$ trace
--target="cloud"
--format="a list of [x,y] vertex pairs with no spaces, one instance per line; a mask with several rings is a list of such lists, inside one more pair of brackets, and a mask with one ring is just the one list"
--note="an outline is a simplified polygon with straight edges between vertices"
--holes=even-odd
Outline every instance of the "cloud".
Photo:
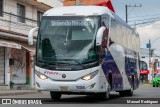
[[137,30],[140,36],[141,46],[141,48],[146,48],[146,45],[149,41],[150,38],[151,42],[151,48],[155,49],[156,53],[156,54],[160,55],[160,21],[156,21],[156,22],[150,24],[142,27],[138,27],[137,25]]

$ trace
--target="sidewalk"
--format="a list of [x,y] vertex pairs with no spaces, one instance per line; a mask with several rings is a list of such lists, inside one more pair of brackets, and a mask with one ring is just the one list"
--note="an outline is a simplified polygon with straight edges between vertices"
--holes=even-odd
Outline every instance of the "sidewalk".
[[18,95],[29,94],[38,93],[42,93],[37,91],[39,90],[33,90],[35,89],[31,90],[11,90],[7,89],[9,90],[0,90],[0,96],[5,96],[14,95]]

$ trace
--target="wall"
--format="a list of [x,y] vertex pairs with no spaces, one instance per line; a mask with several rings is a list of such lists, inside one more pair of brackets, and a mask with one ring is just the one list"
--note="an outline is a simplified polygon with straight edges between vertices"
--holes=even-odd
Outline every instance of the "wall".
[[[107,1],[105,0],[78,0],[78,2],[79,4],[90,5],[102,2]],[[75,3],[75,1],[66,1],[68,2],[64,2],[64,6],[68,6],[76,4]]]
[[42,2],[52,7],[56,7],[63,6],[63,3],[62,3],[57,0],[38,0],[36,1]]
[[26,61],[26,56],[25,58],[26,54],[26,50],[22,48],[23,49],[12,49],[12,55],[11,55],[14,61],[14,64],[12,66],[12,81],[15,83],[21,84],[25,84],[26,82],[26,70],[27,72],[26,68],[26,64],[27,66]]
[[[17,22],[17,17],[15,16],[4,13],[2,18],[1,16],[0,19],[0,29],[8,30],[20,33],[27,35],[28,35],[29,30],[32,28],[37,26],[37,22],[35,21],[26,20],[26,22],[25,23]],[[6,12],[11,13],[17,15],[17,3],[24,5],[25,7],[26,14],[25,17],[30,19],[37,20],[37,11],[39,11],[44,12],[38,9],[33,6],[23,3],[18,0],[4,0],[4,10],[3,8],[4,12]]]
[[5,55],[4,50],[5,52],[5,48],[4,47],[0,47],[0,84],[3,84],[4,82],[4,75],[5,71],[4,73],[5,67],[4,63],[5,61],[5,56],[4,58]]

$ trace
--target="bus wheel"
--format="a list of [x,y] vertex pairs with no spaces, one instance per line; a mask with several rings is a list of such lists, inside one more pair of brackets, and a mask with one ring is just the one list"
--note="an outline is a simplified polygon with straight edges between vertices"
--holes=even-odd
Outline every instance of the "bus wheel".
[[155,85],[152,86],[155,87]]
[[110,97],[110,91],[111,89],[109,84],[107,90],[105,93],[100,94],[100,98],[103,100],[108,100]]
[[120,91],[119,94],[122,98],[123,97],[126,95],[126,92],[124,91]]
[[127,90],[126,92],[127,96],[133,96],[133,88],[130,89],[132,90]]
[[52,99],[53,100],[57,101],[60,100],[61,96],[61,93],[55,92],[50,91],[50,95]]

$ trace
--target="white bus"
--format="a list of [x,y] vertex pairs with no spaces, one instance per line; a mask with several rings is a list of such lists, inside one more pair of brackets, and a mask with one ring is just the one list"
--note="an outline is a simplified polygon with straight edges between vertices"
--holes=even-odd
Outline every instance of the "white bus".
[[51,98],[54,100],[60,100],[62,94],[71,94],[96,95],[104,99],[108,99],[111,91],[119,92],[121,96],[129,95],[133,95],[133,90],[139,87],[139,48],[140,42],[138,33],[128,25],[115,14],[106,7],[98,6],[65,6],[51,9],[44,13],[42,18],[41,23],[39,28],[33,28],[29,33],[29,44],[32,45],[33,43],[33,33],[38,29],[38,35],[36,53],[35,79],[36,83],[36,89],[41,90],[50,91]]

